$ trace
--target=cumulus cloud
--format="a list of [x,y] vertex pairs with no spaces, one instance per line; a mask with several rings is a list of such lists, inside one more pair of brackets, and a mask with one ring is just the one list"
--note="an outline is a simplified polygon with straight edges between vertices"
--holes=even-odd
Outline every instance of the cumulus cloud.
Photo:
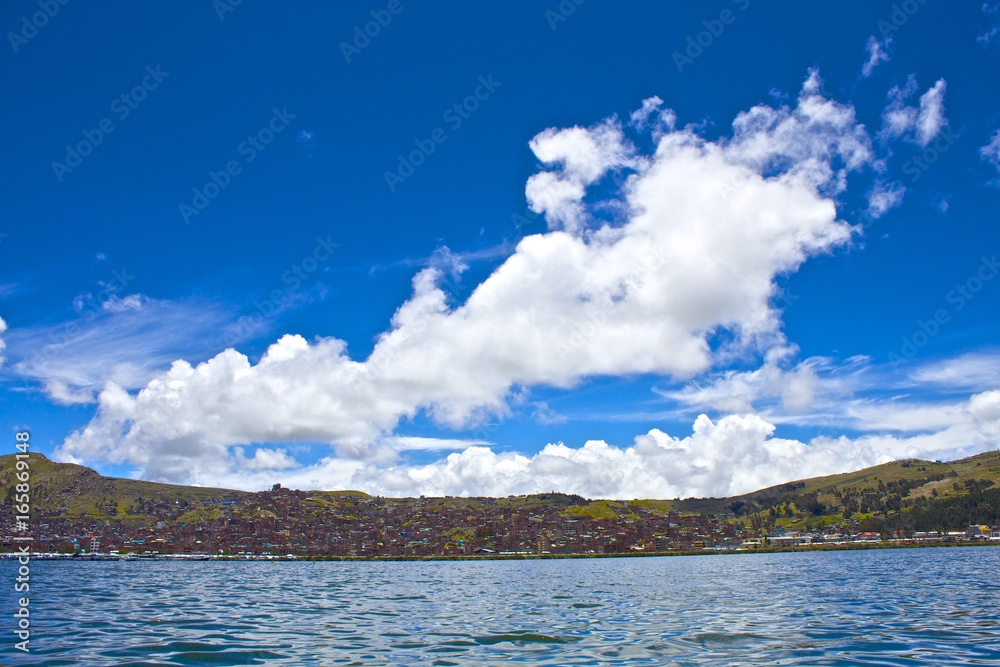
[[797,479],[844,472],[902,458],[941,459],[969,455],[996,448],[1000,438],[1000,391],[989,391],[949,405],[897,405],[892,413],[874,410],[864,418],[872,425],[882,421],[883,431],[852,438],[820,436],[807,441],[776,437],[774,423],[758,414],[731,414],[714,420],[703,414],[697,417],[689,434],[676,437],[656,428],[636,437],[630,445],[622,447],[595,439],[577,447],[552,442],[534,454],[496,451],[495,445],[462,443],[463,449],[426,465],[364,460],[342,456],[327,457],[309,466],[300,465],[283,449],[259,448],[249,457],[241,446],[192,467],[186,480],[208,485],[249,489],[269,488],[274,482],[301,489],[355,489],[386,496],[447,495],[472,496],[546,492],[554,489],[587,497],[617,499],[722,496],[738,494]]
[[544,213],[550,229],[564,229],[570,232],[579,232],[586,224],[583,200],[587,187],[595,183],[610,170],[632,165],[632,147],[626,140],[616,119],[610,119],[591,128],[547,129],[532,139],[529,146],[543,164],[557,167],[556,171],[547,171],[531,176],[525,187],[530,209],[536,213]]
[[998,426],[1000,426],[1000,390],[992,390],[974,395],[970,400],[968,409],[973,418],[980,424],[990,429],[994,434],[998,433]]
[[[389,436],[389,450],[462,450],[426,465],[409,465],[386,459],[359,459],[362,452],[343,449],[339,457],[327,457],[313,465],[301,466],[283,449],[259,448],[252,458],[240,447],[197,452],[199,443],[191,443],[186,481],[240,488],[265,488],[277,481],[296,488],[353,488],[384,495],[500,495],[543,492],[555,489],[597,498],[678,497],[738,494],[794,479],[852,470],[900,458],[954,458],[996,448],[1000,442],[1000,391],[992,390],[973,395],[968,400],[922,403],[899,400],[850,399],[842,402],[843,418],[867,433],[856,438],[819,436],[806,442],[774,436],[774,421],[759,414],[730,414],[714,420],[703,414],[695,420],[691,434],[677,438],[657,428],[635,438],[631,446],[623,447],[592,440],[577,448],[553,442],[534,455],[498,451],[491,443]],[[829,360],[810,359],[785,371],[769,369],[739,379],[748,396],[793,399],[789,409],[796,409],[797,392],[806,384],[814,402],[822,402],[835,393],[842,398],[866,383],[856,378],[870,367],[866,358],[855,358],[838,367]]]
[[946,83],[944,79],[940,79],[919,98],[919,106],[907,106],[906,101],[919,89],[915,76],[911,74],[904,87],[894,86],[888,94],[889,103],[883,111],[883,126],[879,136],[885,141],[900,138],[923,147],[927,146],[947,123],[944,113],[944,97],[946,90]]
[[[533,386],[568,388],[589,377],[645,374],[689,379],[726,360],[784,345],[774,279],[794,272],[808,259],[850,244],[852,227],[838,218],[834,197],[845,190],[849,173],[863,171],[874,163],[870,137],[851,106],[824,98],[818,73],[811,70],[794,105],[757,106],[735,117],[731,136],[708,142],[691,127],[673,130],[672,116],[654,99],[634,123],[653,131],[652,113],[659,114],[661,132],[650,155],[638,149],[614,117],[588,128],[545,129],[529,142],[542,168],[527,181],[526,193],[531,209],[546,216],[551,231],[522,238],[512,254],[460,304],[452,305],[440,284],[450,269],[437,261],[414,275],[411,297],[398,308],[367,360],[351,359],[342,340],[284,335],[255,363],[231,348],[200,364],[177,361],[134,394],[117,382],[109,382],[99,394],[97,414],[86,427],[67,437],[60,456],[127,462],[147,477],[184,482],[199,468],[221,476],[247,467],[232,456],[232,447],[253,443],[307,442],[332,444],[341,458],[324,461],[324,470],[367,471],[373,484],[393,447],[387,443],[401,421],[425,414],[444,427],[462,428],[508,414],[511,400]],[[792,373],[788,405],[803,407],[814,383],[808,368]],[[611,172],[625,175],[613,188],[605,181]],[[518,462],[497,454],[499,470]],[[727,432],[726,427],[703,425],[703,433]],[[486,454],[474,448],[461,462]],[[749,421],[756,438],[766,428]],[[617,212],[611,221],[600,213]]]
[[366,465],[355,472],[347,484],[385,495],[498,495],[545,492],[555,489],[592,498],[658,498],[735,495],[796,479],[854,470],[896,459],[912,457],[931,459],[956,453],[973,454],[996,446],[996,425],[1000,416],[1000,391],[983,398],[974,397],[967,404],[971,419],[960,409],[941,421],[943,428],[937,431],[904,436],[885,434],[834,438],[818,437],[806,442],[774,437],[774,425],[757,415],[729,415],[715,421],[702,414],[695,421],[691,435],[676,438],[656,429],[635,438],[633,445],[623,448],[592,440],[577,449],[553,443],[531,456],[515,453],[497,453],[486,447],[473,447],[429,465],[384,467]]
[[873,36],[870,36],[866,45],[866,52],[868,55],[868,60],[862,65],[862,76],[865,78],[870,77],[876,67],[882,62],[888,62],[890,58],[888,51],[891,44],[891,37],[887,37],[882,43]]
[[285,448],[280,449],[258,448],[252,457],[246,457],[242,447],[235,447],[233,456],[237,459],[240,468],[248,470],[266,470],[273,471],[299,467],[297,461],[287,453]]

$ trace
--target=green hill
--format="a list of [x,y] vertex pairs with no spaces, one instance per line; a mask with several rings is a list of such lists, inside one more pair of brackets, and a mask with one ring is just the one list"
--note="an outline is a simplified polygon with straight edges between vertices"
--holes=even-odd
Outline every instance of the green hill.
[[[499,505],[543,511],[552,510],[568,517],[628,520],[634,516],[629,506],[636,505],[654,512],[678,511],[685,514],[727,515],[733,520],[790,528],[827,523],[847,517],[859,520],[890,517],[895,513],[960,498],[1000,486],[1000,450],[950,462],[936,462],[911,459],[896,461],[852,472],[794,481],[734,497],[722,498],[690,498],[681,500],[591,501],[578,496],[556,493],[526,495],[491,500]],[[140,518],[144,501],[177,503],[193,517],[207,516],[204,505],[245,498],[249,492],[224,489],[174,485],[100,476],[95,470],[78,465],[52,462],[40,453],[30,454],[32,510],[51,516],[110,518]],[[0,497],[8,508],[13,504],[16,455],[0,456]],[[359,491],[310,491],[309,503],[317,505],[351,503],[372,497]],[[428,509],[453,509],[476,506],[483,498],[427,498]]]
[[[98,518],[113,516],[125,517],[138,515],[139,499],[162,501],[179,501],[197,508],[206,500],[237,499],[248,492],[202,487],[174,485],[102,476],[92,469],[80,465],[54,462],[39,453],[31,453],[29,457],[30,469],[31,505],[33,511],[52,516],[78,517],[85,514]],[[13,505],[14,486],[17,482],[15,476],[16,454],[0,456],[0,496],[7,507]]]
[[948,462],[927,461],[916,459],[899,460],[851,472],[800,480],[770,487],[735,497],[674,500],[673,507],[683,512],[700,513],[722,513],[735,503],[743,502],[752,505],[768,506],[781,499],[816,494],[821,502],[825,499],[834,503],[835,493],[850,489],[857,491],[876,491],[883,486],[918,483],[908,492],[911,498],[947,497],[966,494],[964,489],[966,481],[987,479],[994,485],[1000,481],[1000,451],[991,451],[964,459]]
[[[914,459],[899,460],[852,472],[794,481],[734,497],[722,498],[692,498],[664,503],[683,513],[725,515],[749,528],[812,529],[833,524],[858,523],[863,530],[882,532],[897,530],[923,530],[980,517],[979,521],[995,523],[999,519],[996,508],[991,509],[1000,495],[1000,451],[994,451],[951,462],[926,461]],[[969,511],[970,500],[977,507],[975,512]]]

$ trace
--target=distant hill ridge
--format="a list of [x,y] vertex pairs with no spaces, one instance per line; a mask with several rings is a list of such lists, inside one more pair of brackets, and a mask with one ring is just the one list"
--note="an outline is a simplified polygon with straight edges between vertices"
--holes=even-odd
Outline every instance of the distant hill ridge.
[[[793,481],[729,498],[691,498],[680,500],[652,499],[641,502],[661,509],[700,514],[733,513],[739,515],[744,507],[773,506],[783,498],[814,496],[818,503],[829,502],[835,497],[840,501],[844,490],[857,494],[869,489],[904,488],[910,498],[941,498],[966,494],[968,481],[986,488],[1000,481],[1000,451],[992,451],[956,461],[942,462],[907,459],[887,463],[852,472]],[[191,505],[212,504],[243,498],[253,492],[228,489],[178,485],[102,476],[92,469],[76,464],[53,462],[40,453],[31,453],[31,505],[34,512],[50,515],[78,516],[85,513],[96,517],[130,514],[143,500],[178,501]],[[526,495],[523,500],[532,504],[577,507],[584,513],[607,512],[614,514],[615,501],[590,502],[580,496],[558,493]],[[0,497],[8,509],[13,503],[15,454],[0,456]],[[339,496],[372,497],[360,491],[322,492]],[[454,498],[455,503],[469,499]]]

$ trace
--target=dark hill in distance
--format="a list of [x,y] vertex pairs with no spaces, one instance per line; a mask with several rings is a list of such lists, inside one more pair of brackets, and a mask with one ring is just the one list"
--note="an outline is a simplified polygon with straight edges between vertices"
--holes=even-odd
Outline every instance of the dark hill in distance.
[[[967,494],[970,488],[988,488],[1000,482],[1000,451],[993,451],[951,462],[937,462],[909,459],[887,463],[853,472],[795,481],[728,498],[648,499],[634,502],[653,510],[678,511],[684,514],[725,514],[744,516],[762,508],[794,506],[796,514],[837,514],[860,498],[862,504],[853,511],[863,510],[865,494],[878,492],[879,497],[896,495],[913,499],[943,499]],[[37,515],[75,517],[86,514],[96,518],[136,516],[143,501],[174,502],[195,507],[240,499],[252,494],[245,491],[206,487],[174,485],[102,476],[92,469],[79,465],[53,462],[38,452],[30,455],[31,511]],[[505,504],[527,508],[552,508],[568,516],[586,516],[597,519],[628,515],[627,502],[591,500],[558,492],[503,498]],[[0,456],[0,497],[8,509],[13,504],[16,454]],[[368,494],[356,491],[313,492],[332,499],[369,498]],[[442,507],[476,504],[476,498],[449,497],[436,499]],[[802,504],[815,502],[811,511]]]

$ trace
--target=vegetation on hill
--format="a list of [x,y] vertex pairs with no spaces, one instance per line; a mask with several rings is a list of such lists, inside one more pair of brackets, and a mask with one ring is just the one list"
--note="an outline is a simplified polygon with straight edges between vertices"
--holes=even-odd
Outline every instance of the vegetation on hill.
[[1000,493],[1000,452],[994,451],[947,463],[911,459],[896,461],[853,472],[792,482],[736,497],[720,499],[691,499],[677,502],[679,509],[690,511],[694,507],[706,513],[731,513],[734,519],[753,529],[810,529],[835,524],[858,527],[862,530],[884,533],[953,529],[975,522],[996,524],[999,517],[989,509],[995,493]]
[[[498,507],[543,513],[555,512],[566,518],[633,521],[635,506],[660,514],[672,512],[721,516],[752,530],[809,529],[837,524],[881,532],[952,529],[967,523],[1000,524],[1000,452],[995,451],[952,462],[934,462],[911,459],[896,461],[853,472],[795,481],[728,498],[690,498],[682,500],[592,501],[574,494],[548,493],[488,499]],[[221,516],[217,506],[249,496],[248,492],[214,488],[181,486],[107,477],[83,466],[53,462],[39,453],[30,454],[32,510],[44,515],[105,520],[112,518],[140,522],[146,519],[145,508],[166,503],[177,506],[171,523],[195,523]],[[307,516],[336,507],[346,516],[367,512],[364,502],[373,496],[357,491],[301,491]],[[404,503],[420,502],[424,512],[443,513],[474,507],[488,500],[481,498],[448,497],[399,500]],[[15,455],[0,456],[0,497],[7,508],[14,504]]]
[[994,526],[1000,524],[1000,488],[996,487],[990,479],[968,480],[963,484],[968,494],[950,497],[934,502],[920,497],[909,512],[898,512],[883,517],[876,515],[865,520],[860,524],[864,530],[889,535],[898,532],[908,536],[917,531],[946,531],[962,525],[983,525]]
[[[174,485],[102,476],[92,469],[80,465],[54,462],[41,454],[33,452],[29,456],[30,470],[31,504],[32,510],[49,516],[80,517],[86,515],[96,518],[118,518],[141,517],[144,501],[169,501],[198,508],[206,501],[217,501],[245,496],[247,492],[213,488]],[[0,457],[0,496],[5,506],[13,506],[16,456],[12,454]]]

